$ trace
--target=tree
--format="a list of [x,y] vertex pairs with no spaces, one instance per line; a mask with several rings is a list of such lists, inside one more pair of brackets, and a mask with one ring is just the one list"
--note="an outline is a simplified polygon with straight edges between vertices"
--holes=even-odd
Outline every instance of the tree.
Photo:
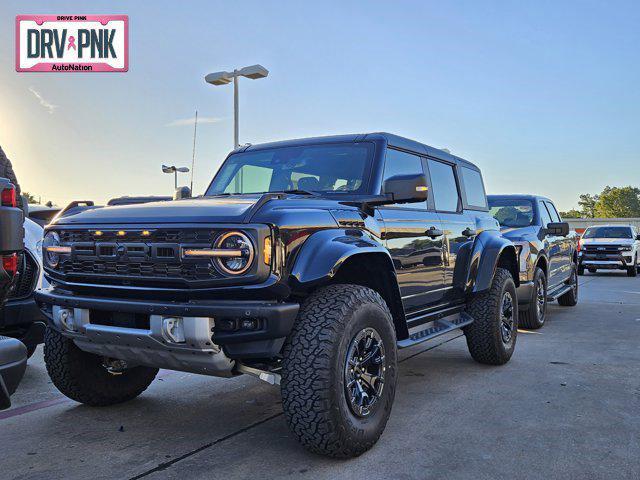
[[575,209],[571,209],[571,210],[564,212],[560,212],[560,216],[563,218],[582,218],[582,212]]
[[28,192],[24,191],[22,193],[23,198],[24,197],[26,197],[28,203],[31,204],[38,204],[38,200],[35,196]]
[[582,194],[578,197],[580,198],[578,204],[580,208],[581,216],[585,218],[594,218],[596,215],[596,205],[600,195]]
[[633,187],[629,186],[625,187],[613,187],[607,186],[599,196],[595,208],[595,212],[598,217],[609,218],[619,218],[640,217],[640,188]]

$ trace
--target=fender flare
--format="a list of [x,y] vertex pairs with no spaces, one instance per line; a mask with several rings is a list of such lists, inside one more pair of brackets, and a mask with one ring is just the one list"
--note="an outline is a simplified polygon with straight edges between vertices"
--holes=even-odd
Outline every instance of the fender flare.
[[519,286],[519,269],[515,247],[511,241],[501,235],[498,231],[488,230],[480,233],[477,237],[472,251],[467,280],[467,286],[470,291],[474,293],[480,292],[490,288],[496,269],[502,260],[512,273],[516,286]]
[[383,254],[388,258],[389,264],[393,266],[390,254],[384,246],[359,231],[340,229],[322,230],[311,235],[300,248],[296,255],[289,275],[295,283],[306,286],[314,286],[329,282],[338,272],[340,268],[347,260],[355,255],[372,253]]

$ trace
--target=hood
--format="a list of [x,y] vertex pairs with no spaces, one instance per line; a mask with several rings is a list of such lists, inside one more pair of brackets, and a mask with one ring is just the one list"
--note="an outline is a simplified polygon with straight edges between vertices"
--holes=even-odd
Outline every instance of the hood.
[[69,210],[54,223],[58,225],[105,225],[195,223],[227,223],[232,224],[253,222],[260,223],[287,223],[293,213],[298,217],[304,217],[307,222],[328,223],[322,218],[331,218],[330,223],[336,225],[329,212],[335,208],[355,210],[355,208],[341,205],[337,200],[293,194],[262,200],[263,195],[243,195],[206,197],[184,200],[156,202],[141,204],[74,209]]
[[590,238],[586,239],[584,237],[581,241],[582,245],[634,245],[634,239],[614,238]]
[[57,220],[55,224],[111,224],[180,223],[242,223],[246,215],[259,199],[260,195],[248,196],[198,198],[185,200],[156,202],[130,205],[110,206],[81,210],[76,213],[73,208]]
[[521,238],[524,236],[531,234],[535,234],[535,227],[531,226],[523,227],[502,227],[501,225],[500,230],[503,236],[511,240],[516,240]]

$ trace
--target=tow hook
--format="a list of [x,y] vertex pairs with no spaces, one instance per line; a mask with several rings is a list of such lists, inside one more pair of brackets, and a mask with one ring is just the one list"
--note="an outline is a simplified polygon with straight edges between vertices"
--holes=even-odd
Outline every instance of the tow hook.
[[114,359],[105,357],[103,360],[103,366],[110,374],[115,375],[121,375],[127,368],[127,363],[123,360]]

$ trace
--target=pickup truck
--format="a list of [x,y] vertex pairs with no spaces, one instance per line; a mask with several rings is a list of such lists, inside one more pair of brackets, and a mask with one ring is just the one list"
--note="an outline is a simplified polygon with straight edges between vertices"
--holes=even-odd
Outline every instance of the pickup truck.
[[492,214],[501,225],[502,234],[513,241],[519,253],[520,286],[517,291],[520,309],[520,326],[530,329],[539,329],[545,324],[547,303],[556,299],[561,306],[575,306],[578,301],[578,274],[577,235],[569,231],[569,223],[563,222],[553,202],[547,198],[535,195],[489,195],[488,199]]

